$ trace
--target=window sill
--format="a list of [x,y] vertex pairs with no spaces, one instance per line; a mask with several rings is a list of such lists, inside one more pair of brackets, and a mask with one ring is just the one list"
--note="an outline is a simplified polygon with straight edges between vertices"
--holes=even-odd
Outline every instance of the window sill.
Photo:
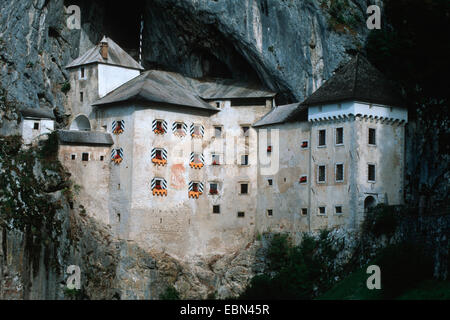
[[326,145],[320,145],[318,146],[316,147],[318,148],[326,148]]
[[342,144],[335,144],[335,147],[343,147],[344,146],[343,142]]

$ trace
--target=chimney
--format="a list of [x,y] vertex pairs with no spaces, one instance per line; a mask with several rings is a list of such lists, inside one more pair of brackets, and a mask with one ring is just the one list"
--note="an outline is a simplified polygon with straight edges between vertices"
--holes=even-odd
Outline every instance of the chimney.
[[104,36],[100,43],[100,53],[103,59],[106,60],[108,59],[108,43],[106,37],[107,36]]

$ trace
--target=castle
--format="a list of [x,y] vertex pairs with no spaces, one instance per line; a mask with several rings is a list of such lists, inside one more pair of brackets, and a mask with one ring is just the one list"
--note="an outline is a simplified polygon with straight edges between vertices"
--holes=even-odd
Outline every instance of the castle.
[[335,227],[358,228],[367,209],[379,203],[401,204],[403,200],[404,144],[407,111],[380,73],[363,56],[357,55],[303,102],[282,106],[275,106],[275,93],[261,87],[228,79],[192,79],[176,73],[154,70],[146,71],[111,39],[105,37],[101,42],[68,65],[71,89],[68,94],[68,110],[71,115],[69,129],[57,131],[60,143],[59,157],[80,189],[74,209],[82,205],[88,214],[110,227],[118,238],[139,243],[143,248],[162,250],[178,257],[227,253],[243,247],[263,232],[289,232],[294,239],[300,240],[302,233]]

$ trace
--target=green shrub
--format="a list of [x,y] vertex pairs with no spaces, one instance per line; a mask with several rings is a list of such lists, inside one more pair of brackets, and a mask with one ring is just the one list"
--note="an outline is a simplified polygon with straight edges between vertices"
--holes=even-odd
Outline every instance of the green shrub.
[[384,204],[380,204],[368,212],[362,226],[364,232],[367,233],[372,234],[378,237],[384,234],[385,235],[389,236],[393,235],[398,225],[398,219],[396,216],[396,211],[394,206],[389,206]]
[[68,94],[66,93],[69,92],[71,88],[70,82],[67,81],[63,83],[61,87],[61,90],[64,94]]
[[42,146],[40,150],[40,156],[43,158],[53,158],[56,156],[58,149],[58,138],[55,131],[49,134],[48,135],[48,139],[44,141]]
[[180,300],[180,297],[178,292],[174,286],[170,285],[166,288],[165,292],[161,293],[159,298],[162,300]]

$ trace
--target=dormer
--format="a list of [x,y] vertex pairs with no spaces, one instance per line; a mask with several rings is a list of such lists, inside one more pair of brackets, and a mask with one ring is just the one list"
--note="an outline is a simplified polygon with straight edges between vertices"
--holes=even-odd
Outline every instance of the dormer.
[[65,67],[70,73],[70,82],[69,101],[73,116],[80,114],[86,114],[91,119],[93,118],[91,104],[92,103],[123,84],[138,76],[144,68],[137,62],[115,42],[105,36],[97,45],[89,50]]

